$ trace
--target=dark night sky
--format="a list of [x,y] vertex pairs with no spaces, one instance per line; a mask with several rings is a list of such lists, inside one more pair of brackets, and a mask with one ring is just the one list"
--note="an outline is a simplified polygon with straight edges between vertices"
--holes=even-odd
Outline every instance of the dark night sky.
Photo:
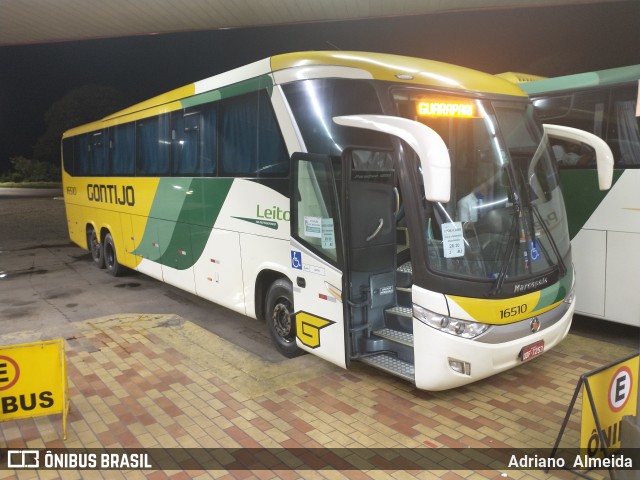
[[6,167],[9,158],[16,155],[31,156],[36,139],[44,132],[43,115],[50,105],[76,87],[89,84],[111,85],[123,93],[132,104],[163,92],[274,54],[296,51],[333,49],[371,51],[410,55],[453,63],[492,73],[512,70],[550,76],[609,68],[640,63],[640,0],[563,7],[493,10],[371,20],[226,30],[39,45],[0,47],[0,172]]

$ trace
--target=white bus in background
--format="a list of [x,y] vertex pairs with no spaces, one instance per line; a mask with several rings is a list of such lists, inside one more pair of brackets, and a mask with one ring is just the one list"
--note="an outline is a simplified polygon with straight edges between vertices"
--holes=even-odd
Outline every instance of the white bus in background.
[[638,99],[640,94],[640,65],[531,81],[525,76],[519,84],[530,96],[542,122],[570,126],[588,131],[605,140],[611,148],[614,158],[613,186],[608,192],[594,189],[597,174],[593,160],[586,150],[572,152],[564,151],[559,144],[554,147],[557,154],[572,243],[572,255],[577,274],[576,291],[576,312],[593,317],[640,327],[640,108]]

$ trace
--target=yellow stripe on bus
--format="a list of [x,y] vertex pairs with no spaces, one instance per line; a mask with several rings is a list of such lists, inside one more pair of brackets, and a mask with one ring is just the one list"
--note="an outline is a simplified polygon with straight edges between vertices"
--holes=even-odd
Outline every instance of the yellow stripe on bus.
[[491,300],[447,295],[448,301],[452,302],[463,310],[473,319],[480,322],[489,324],[500,325],[509,324],[541,314],[554,308],[562,302],[559,301],[543,307],[539,307],[541,295],[541,291],[536,291],[528,294],[513,298]]

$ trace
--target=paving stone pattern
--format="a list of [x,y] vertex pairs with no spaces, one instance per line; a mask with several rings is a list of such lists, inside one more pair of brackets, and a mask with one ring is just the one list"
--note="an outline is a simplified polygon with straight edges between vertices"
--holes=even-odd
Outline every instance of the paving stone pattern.
[[[67,428],[67,441],[63,440],[61,415],[0,423],[0,443],[10,448],[186,448],[224,449],[243,448],[325,449],[360,448],[552,448],[580,375],[631,353],[628,349],[570,335],[558,348],[514,370],[462,388],[444,392],[421,392],[410,384],[363,365],[345,371],[310,354],[272,364],[179,317],[168,315],[120,315],[72,323],[65,344],[71,405]],[[416,478],[453,480],[578,478],[569,472],[470,470],[395,471],[391,470],[305,470],[77,471],[0,471],[0,479],[97,478],[158,479],[206,478],[313,479]],[[560,446],[578,447],[581,403],[579,398]],[[19,343],[41,338],[34,332],[24,332],[0,339],[0,343]],[[593,478],[609,478],[599,472]]]

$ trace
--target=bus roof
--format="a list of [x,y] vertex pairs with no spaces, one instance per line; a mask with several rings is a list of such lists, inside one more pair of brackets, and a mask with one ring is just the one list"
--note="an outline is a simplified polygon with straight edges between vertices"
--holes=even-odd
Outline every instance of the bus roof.
[[271,58],[272,67],[273,71],[308,65],[350,67],[366,71],[375,79],[438,87],[440,88],[513,95],[523,95],[520,89],[492,75],[468,68],[437,61],[399,55],[362,52],[336,51],[319,51],[282,54]]
[[576,90],[584,88],[604,86],[626,83],[640,80],[640,65],[629,66],[597,71],[550,78],[531,82],[525,82],[518,85],[529,95],[568,90]]
[[497,77],[505,79],[511,82],[515,83],[532,82],[548,78],[546,77],[540,76],[532,74],[519,72],[504,72],[496,75]]
[[[206,94],[208,98],[215,99],[217,90],[264,76],[297,68],[301,70],[297,78],[314,78],[318,76],[317,69],[309,68],[307,73],[303,72],[303,67],[344,67],[350,69],[354,76],[358,72],[357,78],[370,78],[445,89],[452,91],[473,92],[519,96],[526,96],[520,87],[506,80],[492,75],[467,68],[441,62],[399,55],[360,52],[338,51],[311,51],[276,55],[170,91],[129,107],[97,121],[71,129],[62,136],[67,137],[117,124],[126,121],[184,108],[185,100],[196,95]],[[340,77],[339,70],[334,68],[328,75]]]

